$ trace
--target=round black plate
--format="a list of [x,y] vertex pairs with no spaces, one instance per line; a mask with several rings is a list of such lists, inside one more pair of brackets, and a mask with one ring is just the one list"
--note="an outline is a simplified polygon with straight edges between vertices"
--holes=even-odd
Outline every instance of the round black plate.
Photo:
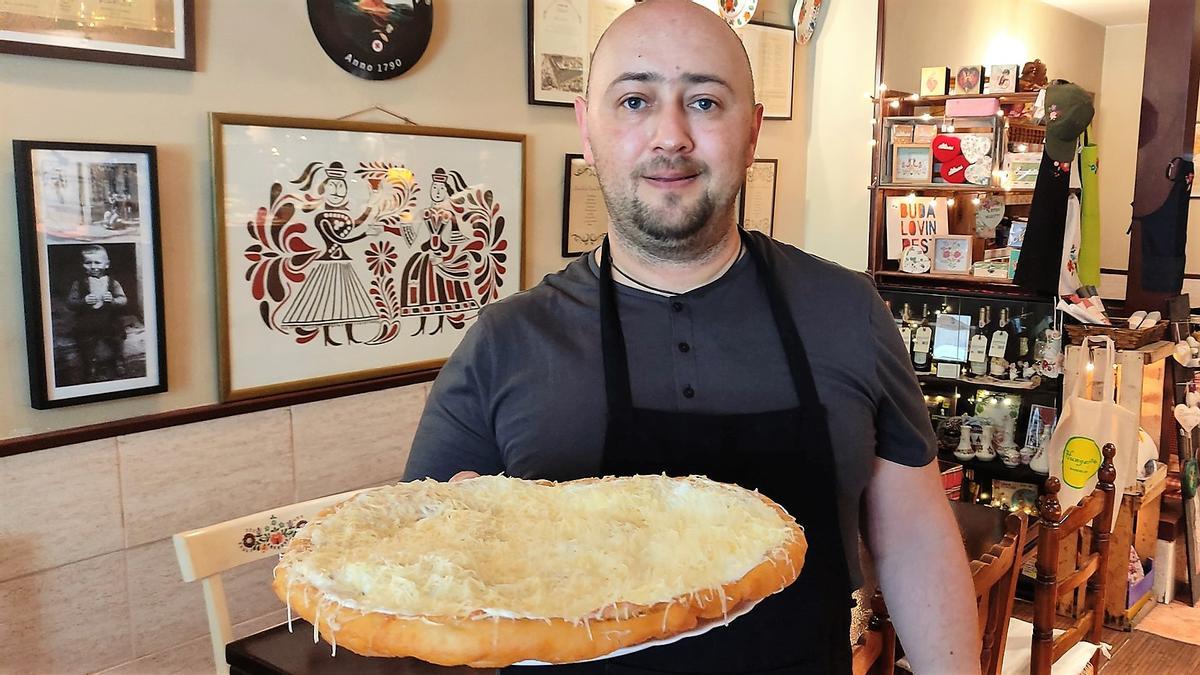
[[389,79],[405,73],[418,62],[427,47],[432,29],[432,0],[308,0],[309,19],[313,32],[326,54],[345,71],[362,78],[373,80]]

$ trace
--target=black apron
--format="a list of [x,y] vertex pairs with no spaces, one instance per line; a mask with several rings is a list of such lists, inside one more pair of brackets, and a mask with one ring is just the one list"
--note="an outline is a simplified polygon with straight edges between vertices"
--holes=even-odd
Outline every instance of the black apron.
[[[608,242],[603,243],[600,276],[600,314],[608,415],[603,461],[597,475],[667,474],[673,476],[700,475],[758,490],[786,508],[805,529],[809,548],[799,579],[784,591],[764,599],[750,613],[700,636],[611,659],[550,668],[555,675],[578,674],[629,675],[647,673],[735,674],[740,673],[850,673],[850,581],[838,518],[833,451],[824,409],[818,398],[808,358],[783,295],[755,240],[741,233],[763,282],[799,401],[796,408],[745,414],[696,414],[633,408],[625,344],[620,324]],[[528,669],[550,675],[543,666]]]

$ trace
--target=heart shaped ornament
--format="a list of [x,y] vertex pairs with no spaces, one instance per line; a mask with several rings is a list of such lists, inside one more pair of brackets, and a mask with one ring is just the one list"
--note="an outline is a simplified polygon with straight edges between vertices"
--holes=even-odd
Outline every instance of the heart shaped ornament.
[[988,136],[978,134],[964,135],[961,140],[961,150],[964,157],[973,164],[977,163],[990,154],[991,150],[991,142]]
[[1005,201],[1001,195],[991,195],[982,198],[975,210],[975,226],[976,236],[989,239],[994,237],[997,226],[1005,215]]
[[990,158],[986,157],[978,163],[972,164],[966,168],[965,175],[967,182],[977,185],[987,185],[990,181],[991,175]]
[[920,247],[915,246],[911,246],[904,249],[901,255],[900,262],[900,268],[903,272],[915,274],[922,274],[930,271],[931,267],[931,261],[929,257]]
[[1184,404],[1178,404],[1174,409],[1174,415],[1176,420],[1184,431],[1190,434],[1200,423],[1200,409],[1190,407]]

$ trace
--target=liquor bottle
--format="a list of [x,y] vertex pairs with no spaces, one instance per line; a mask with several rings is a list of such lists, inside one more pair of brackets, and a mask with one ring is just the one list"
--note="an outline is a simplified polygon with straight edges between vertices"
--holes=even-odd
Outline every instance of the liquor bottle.
[[1015,318],[1017,337],[1017,359],[1020,361],[1029,361],[1031,345],[1029,328],[1028,323],[1030,319],[1025,316]]
[[931,363],[930,354],[932,346],[933,329],[930,323],[930,316],[928,303],[923,306],[921,320],[913,332],[913,363],[916,370],[923,373],[931,370]]
[[977,321],[971,328],[968,346],[968,357],[969,371],[972,375],[981,376],[987,374],[988,362],[987,356],[989,331],[988,307],[980,307]]
[[912,360],[912,321],[910,304],[907,302],[903,304],[900,318],[898,322],[898,326],[902,340],[909,355],[910,361]]
[[1002,307],[999,311],[999,321],[992,327],[989,344],[988,353],[990,365],[990,373],[993,377],[1004,378],[1010,363],[1015,362],[1018,349],[1017,340],[1014,327],[1009,317],[1009,310]]

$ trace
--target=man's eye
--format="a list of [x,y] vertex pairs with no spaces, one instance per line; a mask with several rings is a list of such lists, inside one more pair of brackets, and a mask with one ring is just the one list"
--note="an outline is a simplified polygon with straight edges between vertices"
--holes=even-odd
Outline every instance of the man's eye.
[[630,97],[622,101],[622,106],[630,110],[638,110],[642,108],[646,105],[646,101],[639,97]]
[[700,99],[691,103],[697,109],[703,111],[708,111],[714,109],[716,106],[716,102],[711,99]]

